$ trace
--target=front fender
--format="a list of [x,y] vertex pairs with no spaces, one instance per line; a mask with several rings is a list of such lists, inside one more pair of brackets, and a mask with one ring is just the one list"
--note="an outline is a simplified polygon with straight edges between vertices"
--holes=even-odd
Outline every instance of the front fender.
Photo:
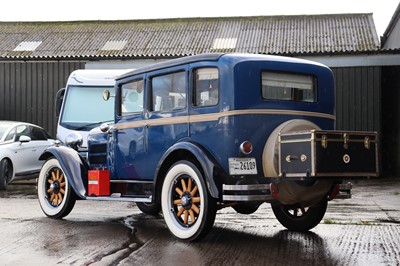
[[57,147],[51,147],[47,149],[43,152],[39,158],[39,160],[46,160],[51,157],[55,157],[59,162],[61,167],[64,172],[65,178],[67,178],[76,195],[82,199],[85,199],[86,195],[88,180],[88,171],[90,168],[86,162],[79,154],[79,153],[71,148],[63,146]]
[[[219,164],[215,160],[211,154],[206,150],[200,146],[194,143],[190,142],[179,142],[174,145],[168,149],[161,159],[157,168],[156,177],[159,177],[159,172],[164,164],[164,162],[168,161],[171,159],[175,161],[174,154],[178,153],[183,150],[187,151],[194,155],[196,159],[200,164],[204,173],[206,183],[212,197],[217,199],[219,196],[219,191],[215,181],[216,173],[217,173],[216,169],[220,168]],[[185,159],[183,158],[177,158],[180,159]]]

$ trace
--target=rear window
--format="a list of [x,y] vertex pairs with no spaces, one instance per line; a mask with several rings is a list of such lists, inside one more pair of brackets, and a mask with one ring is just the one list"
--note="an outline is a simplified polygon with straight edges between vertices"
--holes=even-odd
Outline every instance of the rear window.
[[316,81],[315,77],[311,75],[307,75],[290,73],[284,73],[264,71],[262,73],[262,95],[264,99],[271,100],[284,100],[288,101],[309,102],[316,102],[317,97],[316,94]]

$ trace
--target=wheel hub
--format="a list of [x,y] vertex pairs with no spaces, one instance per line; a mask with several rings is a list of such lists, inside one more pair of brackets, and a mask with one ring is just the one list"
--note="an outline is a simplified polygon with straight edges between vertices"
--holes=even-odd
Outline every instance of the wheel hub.
[[190,193],[189,192],[185,192],[181,199],[183,208],[186,210],[190,210],[192,206],[192,197]]
[[60,191],[60,183],[58,181],[54,181],[50,186],[50,189],[54,192],[52,193],[58,194]]

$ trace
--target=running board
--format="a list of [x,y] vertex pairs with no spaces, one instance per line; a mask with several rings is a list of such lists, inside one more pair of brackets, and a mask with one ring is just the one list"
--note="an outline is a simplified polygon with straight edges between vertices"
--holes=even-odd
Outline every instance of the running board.
[[132,202],[141,202],[150,203],[152,202],[152,198],[151,196],[145,197],[147,196],[134,196],[130,197],[128,196],[124,196],[119,193],[113,193],[112,195],[108,196],[89,196],[85,198],[86,200],[105,201],[113,201]]

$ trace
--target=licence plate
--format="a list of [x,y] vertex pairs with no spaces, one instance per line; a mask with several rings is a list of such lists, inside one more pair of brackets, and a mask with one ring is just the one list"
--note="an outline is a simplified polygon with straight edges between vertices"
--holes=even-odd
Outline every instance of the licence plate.
[[229,171],[230,175],[242,175],[257,174],[256,162],[255,158],[230,158],[228,159],[229,167]]

